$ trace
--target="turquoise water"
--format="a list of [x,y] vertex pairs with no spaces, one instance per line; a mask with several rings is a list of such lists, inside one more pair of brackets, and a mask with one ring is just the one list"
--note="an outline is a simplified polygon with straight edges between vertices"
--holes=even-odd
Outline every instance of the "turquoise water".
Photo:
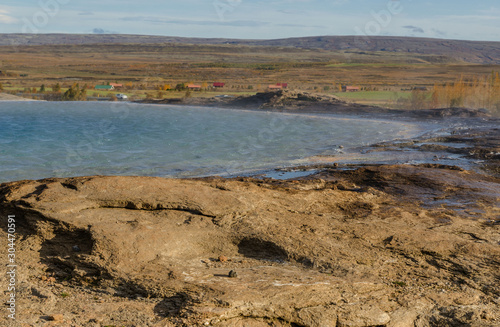
[[336,117],[189,107],[141,105],[121,103],[71,102],[0,102],[0,182],[26,179],[94,175],[126,175],[184,177],[214,175],[233,175],[238,173],[307,163],[307,158],[318,155],[329,156],[339,152],[339,144],[347,149],[391,139],[414,136],[419,130],[416,126],[394,122]]

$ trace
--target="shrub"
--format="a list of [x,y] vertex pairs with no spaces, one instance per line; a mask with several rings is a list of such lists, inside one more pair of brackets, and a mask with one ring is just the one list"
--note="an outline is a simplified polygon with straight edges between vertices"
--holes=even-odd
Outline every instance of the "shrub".
[[410,104],[410,109],[422,109],[427,108],[429,104],[427,100],[428,96],[428,92],[416,90],[413,90],[412,92],[409,100]]
[[475,77],[468,79],[461,78],[453,83],[449,83],[445,85],[435,85],[432,91],[432,96],[431,107],[435,108],[442,107],[461,107],[463,106],[476,109],[481,108],[485,108],[498,113],[498,105],[500,102],[500,78],[499,73],[493,73],[489,76],[479,77]]
[[186,87],[184,83],[180,83],[176,85],[175,90],[179,91],[183,91],[187,88]]
[[79,84],[75,84],[71,86],[70,86],[66,92],[61,97],[63,101],[81,101],[86,100],[86,88],[80,89]]
[[52,91],[55,92],[59,92],[61,91],[61,87],[59,83],[56,84],[52,86]]

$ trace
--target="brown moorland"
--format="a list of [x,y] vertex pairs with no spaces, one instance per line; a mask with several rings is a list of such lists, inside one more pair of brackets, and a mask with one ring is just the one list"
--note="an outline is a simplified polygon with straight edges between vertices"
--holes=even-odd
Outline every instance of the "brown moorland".
[[[33,93],[34,87],[38,91],[42,83],[49,91],[51,86],[58,83],[65,89],[76,83],[89,87],[88,95],[92,95],[94,85],[112,82],[123,83],[128,91],[140,98],[149,93],[149,97],[178,97],[184,94],[170,93],[158,94],[157,92],[175,88],[179,84],[192,82],[201,85],[203,90],[213,90],[209,87],[216,81],[227,83],[222,93],[253,93],[264,90],[271,84],[282,82],[288,83],[289,88],[327,93],[339,92],[341,85],[355,85],[367,90],[398,92],[416,87],[432,87],[436,84],[453,83],[461,78],[472,79],[489,75],[493,71],[500,71],[499,61],[493,55],[497,42],[461,42],[426,39],[398,38],[375,38],[370,47],[346,39],[344,43],[333,37],[317,39],[308,38],[284,40],[256,41],[164,38],[161,44],[156,37],[92,36],[66,36],[56,40],[45,35],[31,36],[29,40],[13,35],[0,35],[0,44],[17,44],[0,46],[1,80],[5,91]],[[194,92],[193,96],[213,96],[213,93]],[[477,54],[473,57],[456,54],[468,51]],[[126,44],[116,43],[120,40],[131,42]],[[345,42],[350,45],[341,49]]]

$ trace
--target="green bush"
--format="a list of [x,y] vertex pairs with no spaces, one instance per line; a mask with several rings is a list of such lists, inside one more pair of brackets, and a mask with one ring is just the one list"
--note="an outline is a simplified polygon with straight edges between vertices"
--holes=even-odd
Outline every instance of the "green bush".
[[73,84],[62,96],[62,100],[65,101],[81,101],[86,100],[86,89],[84,88],[80,89],[79,85],[77,84]]

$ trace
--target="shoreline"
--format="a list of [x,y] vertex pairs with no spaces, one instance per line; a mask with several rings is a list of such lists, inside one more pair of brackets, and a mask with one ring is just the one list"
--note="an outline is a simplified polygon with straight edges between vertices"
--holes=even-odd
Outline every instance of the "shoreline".
[[228,98],[179,98],[159,100],[145,100],[135,101],[135,103],[146,104],[169,105],[214,107],[225,109],[237,109],[291,113],[325,113],[355,115],[377,115],[391,117],[395,117],[419,119],[436,119],[454,117],[466,118],[469,117],[477,117],[481,118],[494,117],[486,110],[482,109],[452,108],[422,109],[410,109],[406,110],[398,109],[389,109],[376,106],[370,106],[343,101],[334,96],[305,92],[299,92],[284,90],[274,92],[268,92],[258,93],[253,96],[244,96]]
[[[307,158],[297,159],[308,163],[289,164],[285,166],[281,164],[266,168],[259,168],[224,174],[229,178],[244,176],[256,176],[277,175],[273,172],[316,170],[334,165],[340,165],[344,167],[359,167],[372,164],[381,165],[404,164],[420,164],[439,163],[450,166],[460,166],[465,169],[473,169],[477,172],[500,174],[500,169],[493,169],[499,161],[498,134],[495,130],[495,122],[500,122],[500,118],[493,117],[480,110],[472,110],[460,108],[435,109],[431,110],[412,110],[404,111],[379,108],[384,114],[367,115],[364,106],[361,112],[353,110],[347,113],[344,107],[350,108],[351,104],[340,101],[334,103],[333,108],[318,110],[315,103],[301,109],[278,109],[267,106],[260,109],[254,107],[258,104],[253,100],[248,101],[248,97],[244,97],[251,105],[243,108],[234,108],[232,102],[224,106],[210,106],[197,103],[172,104],[172,106],[189,106],[201,108],[248,111],[264,113],[268,112],[286,115],[299,115],[303,116],[312,115],[327,115],[335,119],[354,119],[393,122],[395,118],[403,124],[421,124],[429,121],[436,125],[437,130],[429,135],[429,131],[421,135],[399,138],[392,141],[371,144],[350,149],[341,150],[334,155],[326,155],[317,154]],[[154,102],[125,102],[122,104],[166,106],[170,104]],[[220,176],[214,172],[209,175],[169,177],[166,178],[194,178]],[[473,160],[486,160],[486,163],[472,163]],[[409,159],[397,158],[401,153],[406,155]],[[328,108],[333,104],[328,101],[322,104]],[[462,148],[456,148],[455,144],[459,144],[464,141]],[[471,137],[461,135],[465,131],[472,135]],[[344,109],[340,111],[336,110],[339,105]],[[449,157],[461,156],[462,159]],[[427,159],[420,158],[427,155]],[[277,94],[273,92],[269,96]],[[472,124],[480,126],[468,126]]]
[[25,101],[42,101],[40,100],[29,99],[22,97],[21,97],[9,94],[0,92],[0,103],[2,102],[6,102]]
[[[249,110],[291,113],[326,113],[352,115],[375,115],[419,119],[458,117],[464,118],[469,117],[493,117],[486,109],[471,109],[458,107],[454,108],[420,109],[390,109],[377,106],[371,106],[348,102],[338,99],[336,96],[305,92],[298,92],[286,90],[263,92],[250,96],[243,96],[223,98],[210,97],[188,98],[149,99],[133,101],[120,101],[125,103],[168,105],[191,106],[207,107],[224,109]],[[5,93],[0,93],[0,102],[5,101],[46,101],[29,99]]]
[[[500,176],[500,169],[494,169],[496,164],[500,164],[500,138],[495,130],[494,122],[499,122],[500,118],[492,116],[487,110],[481,109],[453,108],[423,109],[405,110],[393,109],[349,103],[338,99],[337,97],[310,93],[283,90],[276,92],[270,92],[258,93],[254,96],[244,96],[233,98],[200,98],[149,100],[138,101],[137,103],[144,104],[190,106],[196,106],[234,110],[243,110],[272,112],[288,114],[329,114],[367,119],[385,120],[390,121],[394,119],[405,121],[422,123],[430,120],[441,122],[455,119],[464,126],[454,128],[451,123],[441,129],[442,136],[427,136],[423,135],[405,140],[405,144],[399,144],[395,141],[382,144],[370,144],[359,151],[377,152],[372,147],[384,148],[390,150],[403,151],[412,149],[417,152],[422,148],[414,144],[429,142],[436,142],[445,139],[451,144],[434,147],[430,144],[426,145],[422,150],[436,151],[432,161],[442,161],[448,154],[465,156],[470,160],[493,160],[494,163],[478,164],[476,171],[488,166],[485,172]],[[454,149],[453,144],[461,141],[460,135],[471,122],[466,119],[493,122],[491,125],[477,127],[470,133],[477,133],[468,142],[473,153],[468,153],[466,149]],[[305,167],[287,167],[281,170],[301,169]],[[314,164],[305,165],[310,169],[316,169]],[[488,138],[483,140],[481,135],[492,138],[488,144]],[[377,164],[394,164],[394,162],[380,162]],[[368,165],[370,161],[363,161],[360,165]],[[261,170],[256,174],[265,174],[265,171]],[[354,162],[350,166],[357,166]],[[453,166],[453,161],[448,165]],[[468,165],[468,168],[475,165]],[[407,163],[411,164],[411,160]]]

